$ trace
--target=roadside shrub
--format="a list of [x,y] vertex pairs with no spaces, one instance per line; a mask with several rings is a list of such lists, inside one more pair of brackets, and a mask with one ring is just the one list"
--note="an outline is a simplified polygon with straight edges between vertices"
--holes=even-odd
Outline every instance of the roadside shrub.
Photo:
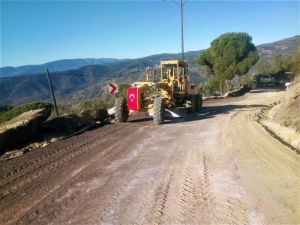
[[[113,107],[114,105],[114,97],[113,95],[108,93],[109,92],[105,92],[100,98],[88,99],[83,100],[83,101],[76,104],[58,104],[57,106],[59,115],[68,114],[77,114],[84,110],[101,109],[108,109]],[[56,117],[56,114],[53,109],[51,116],[50,115],[49,119]]]
[[252,88],[250,87],[254,86],[254,82],[253,78],[249,75],[244,75],[243,77],[242,75],[241,83],[245,84],[249,87]]
[[127,90],[130,86],[131,88],[131,85],[126,83],[120,83],[122,84],[118,84],[118,92],[116,96],[117,97],[122,97],[126,98],[127,96]]
[[41,102],[33,102],[35,103],[30,103],[26,104],[13,108],[12,109],[7,111],[0,115],[0,124],[8,121],[20,115],[25,112],[32,110],[34,110],[44,108],[53,108],[53,106],[51,103]]
[[14,108],[12,107],[14,106],[8,105],[1,105],[0,103],[0,113],[3,113],[8,111]]
[[12,107],[14,106],[8,105],[1,105],[0,103],[0,117],[6,112],[14,108]]
[[87,110],[85,109],[90,109],[91,108],[93,104],[92,100],[85,100],[81,102],[80,105],[82,109]]
[[215,79],[211,79],[206,82],[202,82],[197,84],[196,93],[200,93],[203,97],[213,96],[219,89],[219,82]]

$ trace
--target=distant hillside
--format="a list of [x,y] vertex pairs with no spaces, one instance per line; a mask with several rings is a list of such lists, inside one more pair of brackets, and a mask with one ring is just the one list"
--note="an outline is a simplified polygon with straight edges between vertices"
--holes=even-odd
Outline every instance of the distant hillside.
[[[47,78],[45,73],[41,73],[43,74],[38,74],[26,76],[18,76],[10,78],[4,78],[0,79],[0,104],[10,104],[17,105],[29,102],[36,101],[50,100],[49,89]],[[78,69],[69,70],[61,72],[55,72],[50,74],[54,91],[57,96],[66,96],[74,91],[84,89],[91,85],[95,84],[101,80],[102,76],[106,76],[109,74],[109,70],[106,66],[102,65],[94,65],[92,66],[85,66]]]
[[[101,95],[105,89],[107,84],[113,81],[119,83],[132,83],[135,81],[141,81],[145,79],[145,72],[146,68],[154,68],[158,67],[161,60],[181,58],[181,54],[158,54],[160,55],[149,56],[144,58],[120,61],[101,65],[91,65],[85,66],[75,69],[58,72],[54,72],[49,69],[56,98],[60,102],[68,103],[77,102],[89,98],[93,98]],[[38,74],[0,78],[0,104],[6,104],[17,105],[35,101],[51,101],[46,73],[43,70],[43,73],[36,73]],[[187,61],[192,61],[200,52],[186,52]],[[200,66],[192,62],[190,70],[190,76],[193,76],[192,67],[193,69],[193,64],[200,70]],[[197,73],[193,75],[197,78],[198,82],[204,79]]]
[[[116,61],[101,65],[93,65],[83,66],[79,68],[57,72],[48,67],[50,72],[55,93],[58,102],[63,103],[74,103],[82,100],[99,96],[107,89],[107,84],[111,82],[122,83],[132,83],[135,81],[141,81],[145,80],[145,69],[149,67],[151,72],[154,68],[158,69],[161,60],[176,59],[181,59],[181,54],[170,54],[164,53],[131,60],[121,61]],[[0,104],[10,104],[14,106],[34,101],[39,101],[46,100],[51,101],[47,79],[43,68],[42,72],[38,74],[27,76],[17,76],[10,78],[0,78]],[[272,43],[256,46],[259,52],[260,60],[264,59],[272,61],[277,53],[281,53],[284,58],[292,54],[296,51],[298,44],[297,37],[292,37]],[[193,82],[201,82],[207,80],[204,77],[204,68],[198,65],[195,60],[201,51],[185,52],[185,60],[188,64],[189,68],[189,79]],[[250,74],[254,73],[252,68]],[[159,69],[156,74],[159,76]]]
[[71,69],[76,69],[83,66],[90,65],[101,65],[113,62],[121,61],[125,61],[129,59],[103,58],[97,59],[93,58],[89,58],[85,59],[65,59],[54,61],[39,65],[27,65],[16,67],[4,67],[0,68],[0,78],[7,77],[22,75],[27,74],[32,74],[41,73],[45,72],[45,69],[48,68],[49,70],[54,72],[59,71],[63,71]]
[[288,38],[271,43],[259,45],[257,46],[256,47],[259,53],[260,59],[264,59],[270,62],[272,62],[277,54],[282,54],[280,55],[284,58],[286,58],[294,53],[297,49],[299,44],[297,40],[300,36],[300,35],[289,38]]

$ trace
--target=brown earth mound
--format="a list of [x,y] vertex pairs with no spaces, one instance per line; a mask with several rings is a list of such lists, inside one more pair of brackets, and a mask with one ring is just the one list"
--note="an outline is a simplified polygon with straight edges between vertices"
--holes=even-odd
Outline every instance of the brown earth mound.
[[3,124],[1,124],[0,129],[0,152],[3,152],[5,148],[11,147],[21,143],[29,139],[35,135],[37,129],[43,122],[47,120],[51,113],[52,112],[48,109],[43,108],[45,109],[32,110],[28,112],[26,112],[15,118]]
[[297,84],[291,84],[289,88],[287,89],[286,93],[283,97],[280,104],[277,107],[278,109],[274,111],[274,121],[280,124],[280,125],[294,129],[298,132],[300,132],[300,83],[295,83]]
[[269,107],[271,108],[262,109],[262,119],[261,123],[266,127],[271,130],[274,134],[297,150],[300,151],[300,83],[293,83],[286,91],[279,102],[276,102]]

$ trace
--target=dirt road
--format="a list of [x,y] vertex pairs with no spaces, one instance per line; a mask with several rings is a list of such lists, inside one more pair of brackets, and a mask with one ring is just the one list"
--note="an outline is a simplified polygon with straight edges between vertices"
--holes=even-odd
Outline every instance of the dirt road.
[[19,157],[1,163],[0,178],[0,221],[4,224],[300,224],[300,157],[295,153],[270,136],[262,127],[253,120],[254,114],[262,107],[275,101],[283,93],[274,91],[269,92],[257,91],[238,98],[205,102],[203,110],[184,119],[168,120],[162,126],[154,126],[151,118],[133,118],[125,124],[106,124],[84,133],[30,152]]

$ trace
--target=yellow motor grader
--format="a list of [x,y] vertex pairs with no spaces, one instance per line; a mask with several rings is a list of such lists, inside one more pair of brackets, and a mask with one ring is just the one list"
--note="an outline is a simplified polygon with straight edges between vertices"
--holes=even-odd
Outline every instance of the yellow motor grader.
[[146,70],[146,82],[135,82],[127,91],[127,98],[117,98],[115,102],[115,119],[119,122],[126,122],[128,119],[130,111],[148,112],[153,118],[155,124],[160,124],[164,123],[165,117],[165,113],[170,113],[171,116],[180,117],[177,112],[182,108],[186,112],[190,113],[198,111],[202,108],[202,96],[199,94],[195,94],[195,83],[190,83],[187,79],[188,67],[184,61],[176,60],[168,60],[164,61],[161,61],[160,68],[160,78],[159,82],[155,83],[149,80],[149,71]]

